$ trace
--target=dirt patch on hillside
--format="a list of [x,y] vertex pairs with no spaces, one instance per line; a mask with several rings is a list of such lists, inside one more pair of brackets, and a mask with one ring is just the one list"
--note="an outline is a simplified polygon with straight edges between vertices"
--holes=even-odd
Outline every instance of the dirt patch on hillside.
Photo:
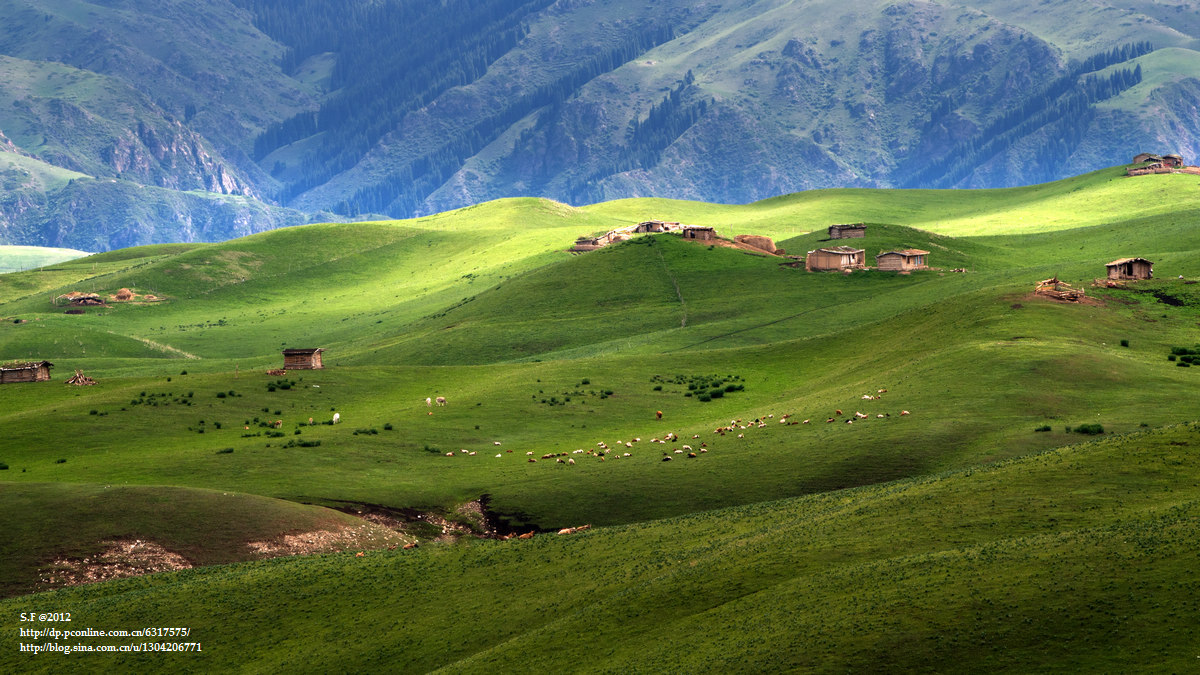
[[62,558],[52,561],[42,576],[41,581],[45,588],[54,588],[106,581],[153,573],[192,568],[192,563],[182,556],[172,552],[153,542],[138,540],[118,540],[104,543],[105,549],[97,555],[80,558]]
[[357,550],[378,549],[386,547],[393,548],[410,542],[413,538],[407,538],[390,529],[384,529],[373,523],[358,526],[283,535],[269,540],[246,543],[256,558],[266,558]]

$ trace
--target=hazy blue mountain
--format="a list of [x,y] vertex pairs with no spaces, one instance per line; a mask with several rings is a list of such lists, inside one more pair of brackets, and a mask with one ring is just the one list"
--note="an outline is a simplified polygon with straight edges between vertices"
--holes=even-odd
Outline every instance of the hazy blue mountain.
[[419,215],[504,196],[537,195],[575,204],[629,196],[665,196],[737,203],[825,186],[980,187],[1034,183],[1128,161],[1139,150],[1200,155],[1200,3],[1196,0],[1065,0],[1037,5],[1011,0],[916,2],[733,0],[726,2],[553,0],[212,0],[0,0],[0,151],[77,175],[74,179],[35,181],[10,168],[0,198],[0,242],[103,248],[180,238],[219,239],[254,230],[318,218]]

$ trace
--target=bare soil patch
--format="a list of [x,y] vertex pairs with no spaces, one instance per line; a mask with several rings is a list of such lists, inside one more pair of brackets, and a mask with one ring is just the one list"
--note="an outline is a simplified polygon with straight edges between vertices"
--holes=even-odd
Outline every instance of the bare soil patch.
[[192,568],[192,563],[182,556],[172,552],[154,542],[139,540],[117,540],[104,543],[105,549],[98,555],[80,558],[60,558],[53,561],[45,571],[41,581],[46,588],[53,588],[100,582],[152,573]]

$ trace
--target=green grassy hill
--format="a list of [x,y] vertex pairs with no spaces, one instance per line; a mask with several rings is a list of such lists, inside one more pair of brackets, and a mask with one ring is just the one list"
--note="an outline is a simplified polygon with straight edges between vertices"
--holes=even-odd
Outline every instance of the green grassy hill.
[[[304,530],[331,511],[286,512],[289,504],[452,514],[477,499],[500,529],[522,532],[591,524],[597,529],[578,535],[260,563],[150,577],[35,596],[80,610],[95,625],[121,617],[183,621],[230,650],[169,666],[281,668],[428,669],[561,668],[587,650],[600,670],[675,662],[708,671],[738,663],[809,669],[919,669],[922,663],[961,663],[964,670],[1078,663],[1101,657],[1085,649],[1123,626],[1138,625],[1113,663],[1139,664],[1158,652],[1172,664],[1186,658],[1156,631],[1175,620],[1159,606],[1181,590],[1172,575],[1190,564],[1188,515],[1197,497],[1186,448],[1195,443],[1197,370],[1171,348],[1196,344],[1200,198],[1188,176],[1123,177],[1118,167],[1053,184],[1000,191],[830,191],[797,194],[743,206],[632,199],[577,209],[542,200],[506,200],[409,221],[295,227],[217,244],[157,246],[111,252],[0,278],[0,361],[51,359],[54,382],[0,386],[0,482],[30,544],[0,572],[7,594],[34,591],[56,557],[85,555],[122,533],[151,540],[199,565],[243,559],[246,540]],[[866,254],[899,247],[923,247],[937,269],[912,273],[807,273],[793,262],[656,234],[574,257],[564,251],[576,237],[651,217],[712,225],[723,235],[767,234],[793,255],[824,245],[827,224],[867,221]],[[1053,275],[1083,288],[1114,258],[1137,255],[1154,260],[1157,278],[1122,289],[1090,288],[1088,303],[1061,303],[1032,295],[1035,282]],[[101,485],[108,515],[58,545],[43,543]],[[362,647],[336,646],[319,656],[288,638],[337,643],[351,616],[384,629]],[[269,375],[284,347],[324,347],[325,370]],[[71,290],[97,292],[108,304],[71,315],[51,300]],[[271,647],[234,636],[251,615],[270,618]],[[240,522],[207,548],[196,523]],[[75,368],[99,380],[92,388],[61,385]],[[1112,604],[1134,592],[1136,613],[1116,615]],[[1102,425],[1106,440],[1081,445],[1091,425]],[[165,489],[182,490],[187,499],[162,500]],[[549,634],[589,636],[564,645]],[[1129,574],[1130,555],[1147,563]],[[239,494],[232,508],[215,496]]]

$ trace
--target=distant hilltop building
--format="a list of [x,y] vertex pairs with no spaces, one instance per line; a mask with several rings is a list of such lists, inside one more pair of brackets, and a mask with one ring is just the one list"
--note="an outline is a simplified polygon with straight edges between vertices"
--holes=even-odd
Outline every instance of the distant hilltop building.
[[572,253],[580,253],[593,251],[611,244],[630,239],[633,234],[648,233],[657,233],[679,231],[686,228],[679,223],[657,220],[649,220],[611,230],[601,235],[580,237],[568,251]]
[[715,230],[713,227],[695,226],[684,226],[682,232],[683,238],[705,241],[710,241],[716,238]]
[[322,356],[323,348],[286,349],[281,352],[284,358],[284,370],[291,370],[323,369]]
[[48,361],[43,360],[38,362],[12,363],[0,366],[0,384],[30,382],[50,381],[50,370],[54,365]]
[[1139,166],[1130,166],[1126,172],[1128,176],[1137,176],[1153,174],[1179,173],[1200,174],[1200,167],[1190,166],[1185,165],[1183,157],[1178,154],[1159,155],[1150,153],[1140,153],[1134,156],[1132,164]]
[[918,249],[906,249],[882,252],[875,257],[877,269],[885,271],[908,271],[928,268],[927,257],[930,252]]
[[1111,280],[1139,280],[1152,278],[1153,270],[1153,263],[1143,258],[1134,257],[1115,260],[1107,264],[1107,278]]
[[865,238],[866,225],[861,223],[857,224],[845,224],[833,225],[828,228],[828,239],[834,239],[857,238]]
[[808,252],[805,258],[805,266],[808,271],[837,270],[865,269],[865,250],[846,246],[838,246],[830,248],[823,248]]

